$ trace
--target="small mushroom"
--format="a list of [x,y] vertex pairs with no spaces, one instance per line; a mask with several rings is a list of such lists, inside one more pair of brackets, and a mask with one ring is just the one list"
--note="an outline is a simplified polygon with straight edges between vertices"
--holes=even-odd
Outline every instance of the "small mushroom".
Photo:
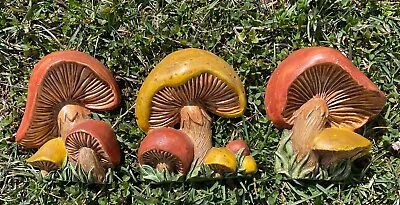
[[371,143],[369,140],[347,128],[325,128],[313,141],[312,150],[318,155],[320,159],[320,163],[323,167],[327,167],[340,161],[345,159],[349,159],[354,160],[361,157],[365,155],[370,151],[371,147]]
[[106,67],[94,58],[87,54],[77,51],[60,51],[48,55],[41,59],[35,66],[33,70],[29,81],[27,103],[23,119],[16,135],[16,141],[22,146],[28,148],[38,148],[49,140],[61,136],[63,139],[71,128],[79,122],[90,118],[90,110],[108,110],[116,108],[120,101],[120,94],[116,83],[113,77]]
[[146,164],[151,166],[155,168],[160,172],[166,169],[170,172],[177,173],[186,174],[189,170],[194,157],[194,150],[192,142],[184,132],[170,128],[162,127],[160,128],[152,129],[147,135],[141,143],[138,152],[139,163],[142,165]]
[[250,155],[246,156],[245,156],[241,165],[241,167],[244,171],[245,174],[254,174],[257,170],[258,169],[257,164],[254,158]]
[[226,146],[226,148],[233,152],[235,154],[241,150],[243,150],[242,152],[242,156],[246,156],[250,154],[249,148],[244,140],[232,140],[234,141],[230,141]]
[[[269,118],[278,128],[292,128],[291,140],[294,150],[297,154],[298,161],[307,155],[311,151],[313,139],[326,127],[332,127],[347,128],[354,130],[362,126],[368,121],[376,116],[382,109],[386,100],[385,95],[360,71],[352,64],[352,62],[335,49],[322,47],[312,47],[298,50],[289,55],[276,69],[271,76],[266,88],[265,99],[266,110]],[[317,163],[317,157],[311,153],[307,163],[312,166]]]
[[235,157],[231,151],[226,148],[211,148],[207,153],[204,159],[204,163],[209,166],[212,170],[218,174],[229,173],[235,172],[237,167],[237,162]]
[[96,182],[101,183],[105,177],[105,169],[116,167],[120,162],[120,148],[113,130],[109,124],[105,122],[96,120],[87,120],[78,124],[70,130],[65,139],[65,145],[70,160],[87,173],[89,173],[91,169]]
[[41,169],[43,174],[46,175],[46,173],[50,171],[61,167],[65,161],[67,157],[66,149],[64,145],[64,141],[60,138],[56,138],[48,141],[42,146],[40,148],[37,152],[28,159],[27,160],[28,163],[35,167],[37,167]]
[[194,156],[200,163],[208,150],[212,147],[211,136],[211,118],[207,112],[208,111],[220,116],[229,118],[241,116],[245,109],[246,105],[246,100],[244,88],[239,77],[230,65],[216,55],[204,50],[190,48],[177,51],[170,54],[161,61],[151,72],[144,82],[139,91],[136,103],[136,113],[138,125],[146,134],[151,129],[162,127],[173,127],[180,123],[180,129],[188,135],[194,144]]

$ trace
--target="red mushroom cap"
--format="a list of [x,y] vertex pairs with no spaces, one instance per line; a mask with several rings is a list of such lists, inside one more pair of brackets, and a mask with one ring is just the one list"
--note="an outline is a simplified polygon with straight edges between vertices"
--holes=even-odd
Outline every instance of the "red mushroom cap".
[[[148,159],[147,158],[147,162],[143,155],[147,152],[151,154],[155,152],[168,153],[170,159],[174,159],[173,164],[177,166],[175,171],[177,171],[184,174],[188,172],[194,157],[194,150],[193,145],[191,141],[187,135],[183,132],[172,128],[163,127],[157,128],[151,130],[141,143],[138,152],[139,164],[152,164],[154,167],[158,162],[153,162]],[[161,159],[160,158],[161,162],[165,159]]]
[[[104,65],[91,56],[83,52],[66,50],[52,53],[42,58],[35,66],[33,70],[29,81],[27,101],[24,115],[16,136],[16,142],[27,148],[35,148],[39,147],[49,140],[58,136],[57,121],[57,109],[60,109],[64,104],[73,103],[80,104],[86,108],[92,110],[110,110],[115,108],[119,105],[120,99],[120,93],[116,82],[112,75]],[[94,82],[89,81],[87,75],[92,75],[97,79],[96,83],[104,84],[101,90]],[[88,72],[84,72],[82,68],[88,68]],[[61,86],[64,90],[59,90]]]
[[110,167],[116,167],[120,162],[120,148],[114,132],[110,125],[106,122],[95,120],[87,120],[78,124],[70,131],[65,140],[66,147],[70,160],[77,161],[80,147],[87,147],[93,149],[97,155],[99,160],[103,167],[107,168]]
[[[291,128],[292,124],[283,116],[283,113],[287,107],[289,89],[297,78],[310,68],[315,66],[322,65],[327,67],[332,66],[340,67],[344,71],[353,79],[355,83],[367,90],[369,97],[369,101],[365,100],[359,102],[374,108],[374,111],[367,111],[368,108],[360,108],[359,113],[365,114],[362,119],[358,119],[343,126],[353,129],[360,127],[367,121],[376,116],[381,110],[386,100],[385,95],[376,86],[373,82],[369,79],[356,67],[352,63],[352,62],[338,51],[332,48],[322,47],[311,47],[298,50],[289,55],[284,61],[282,61],[272,74],[266,88],[265,97],[265,104],[267,113],[269,118],[277,128]],[[341,100],[336,100],[337,102]]]
[[235,154],[241,150],[242,148],[243,150],[242,155],[245,156],[249,155],[250,154],[249,149],[245,141],[243,140],[232,140],[234,141],[230,141],[226,146],[227,150],[228,149]]

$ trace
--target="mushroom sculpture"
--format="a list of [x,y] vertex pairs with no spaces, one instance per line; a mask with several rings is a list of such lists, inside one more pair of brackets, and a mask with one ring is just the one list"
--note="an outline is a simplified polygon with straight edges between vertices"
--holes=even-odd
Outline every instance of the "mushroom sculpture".
[[152,129],[141,143],[138,152],[138,157],[140,165],[149,165],[161,172],[165,169],[171,172],[176,173],[185,174],[189,171],[194,155],[194,150],[192,142],[189,138],[184,132],[170,128],[164,127]]
[[96,183],[100,183],[105,179],[106,168],[113,168],[120,163],[120,148],[113,130],[106,122],[95,120],[87,120],[81,123],[80,123],[70,130],[65,139],[65,145],[69,158],[80,168],[87,173],[92,172]]
[[[54,138],[60,137],[65,140],[69,132],[77,125],[90,119],[90,110],[99,111],[110,110],[115,108],[119,105],[120,99],[120,95],[118,87],[112,75],[104,65],[89,55],[78,51],[58,51],[50,54],[41,59],[35,66],[33,70],[29,81],[27,102],[25,112],[21,123],[16,135],[16,140],[18,144],[26,148],[37,148]],[[108,129],[112,131],[110,125],[103,125],[109,127]],[[110,138],[116,138],[113,134]]]
[[[385,95],[359,70],[354,66],[352,62],[335,49],[323,47],[312,47],[298,50],[289,55],[276,69],[271,76],[266,88],[265,99],[265,105],[268,117],[276,127],[281,128],[292,129],[282,139],[278,148],[276,169],[280,172],[294,178],[301,178],[312,175],[316,176],[319,169],[333,166],[344,160],[353,160],[357,157],[361,157],[360,153],[366,154],[370,147],[370,143],[366,143],[362,136],[352,137],[347,134],[343,135],[343,129],[353,131],[375,117],[382,109],[386,100]],[[338,128],[323,135],[323,138],[315,138],[328,127]],[[327,159],[335,155],[335,160]],[[340,139],[341,143],[333,142]],[[326,155],[327,151],[332,154]],[[346,148],[349,143],[351,147]],[[319,149],[328,149],[323,151]],[[325,143],[324,145],[318,143]]]
[[139,127],[146,133],[152,129],[162,127],[173,127],[179,124],[181,130],[189,136],[193,143],[194,149],[194,157],[200,164],[208,150],[212,147],[211,134],[211,118],[207,111],[208,111],[220,116],[229,118],[241,116],[245,109],[246,103],[245,91],[239,77],[235,72],[232,67],[223,60],[210,52],[199,49],[190,48],[177,51],[170,54],[161,61],[151,72],[144,82],[139,91],[136,103],[136,114]]
[[35,167],[41,168],[42,174],[44,177],[49,171],[54,170],[61,167],[67,159],[67,155],[65,147],[64,142],[61,138],[55,138],[50,140],[42,146],[40,148],[35,154],[28,159],[27,160],[28,163]]

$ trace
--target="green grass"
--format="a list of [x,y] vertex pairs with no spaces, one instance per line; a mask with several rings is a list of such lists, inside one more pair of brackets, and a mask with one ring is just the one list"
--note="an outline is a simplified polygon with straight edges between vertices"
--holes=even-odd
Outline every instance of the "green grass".
[[[395,2],[338,0],[334,1],[292,1],[288,2],[251,0],[209,1],[191,1],[171,0],[154,2],[121,0],[45,1],[2,0],[0,7],[0,204],[253,204],[398,204],[400,196],[400,160],[389,151],[390,143],[398,140],[400,119],[400,4]],[[238,72],[245,86],[249,104],[243,118],[225,119],[213,116],[213,141],[215,146],[223,146],[234,134],[242,135],[251,148],[259,165],[259,170],[254,179],[222,180],[197,183],[177,183],[160,186],[151,185],[140,181],[136,152],[143,134],[136,125],[134,110],[136,95],[144,79],[155,65],[168,54],[176,50],[189,47],[196,47],[212,51],[232,65]],[[342,52],[386,93],[388,100],[384,110],[377,119],[361,129],[360,133],[373,141],[372,159],[361,180],[346,181],[342,183],[285,181],[273,172],[274,153],[282,131],[276,129],[266,117],[263,101],[265,87],[270,75],[279,63],[290,53],[298,48],[317,45],[334,47]],[[62,181],[50,181],[41,178],[37,171],[28,166],[25,161],[35,151],[22,149],[15,144],[15,135],[22,118],[26,100],[27,85],[32,68],[43,56],[51,52],[66,49],[72,49],[87,52],[108,66],[116,78],[123,95],[121,107],[115,111],[97,113],[100,118],[111,123],[114,127],[123,152],[122,166],[114,170],[114,184],[98,186]]]

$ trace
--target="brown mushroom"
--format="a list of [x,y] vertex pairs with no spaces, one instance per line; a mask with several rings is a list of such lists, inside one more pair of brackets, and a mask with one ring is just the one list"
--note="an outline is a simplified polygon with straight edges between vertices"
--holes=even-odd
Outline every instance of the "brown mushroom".
[[170,54],[161,61],[151,72],[144,82],[139,91],[136,103],[136,113],[138,125],[145,133],[151,129],[161,127],[173,127],[180,123],[180,129],[188,135],[194,144],[194,156],[200,163],[208,150],[212,147],[211,136],[211,118],[206,111],[209,111],[222,117],[236,117],[241,116],[245,109],[246,105],[245,91],[239,77],[234,71],[230,65],[220,58],[210,52],[198,49],[191,48],[177,51]]
[[386,100],[385,95],[361,72],[348,59],[335,49],[322,47],[311,47],[296,51],[288,56],[276,69],[271,76],[266,89],[265,100],[265,105],[269,119],[279,128],[292,128],[291,140],[294,150],[297,154],[297,160],[301,159],[310,152],[310,157],[308,163],[312,165],[317,163],[317,157],[311,151],[313,139],[326,127],[331,127],[348,128],[352,130],[359,128],[369,120],[375,117],[382,109]]
[[87,120],[80,123],[70,130],[65,139],[65,146],[70,160],[75,163],[87,173],[89,173],[91,169],[96,182],[102,182],[105,177],[105,169],[116,167],[120,162],[120,148],[113,130],[109,124],[105,122],[96,120]]
[[139,163],[142,165],[146,164],[151,166],[155,168],[159,171],[166,169],[171,172],[178,173],[186,174],[189,170],[194,156],[194,150],[192,142],[184,132],[170,128],[162,127],[160,128],[152,129],[141,143],[138,152]]
[[86,119],[90,118],[90,110],[107,110],[114,109],[120,103],[120,94],[116,83],[113,77],[106,67],[94,58],[87,54],[77,51],[62,51],[48,54],[38,62],[33,70],[29,81],[27,103],[23,119],[17,133],[16,138],[17,143],[27,148],[35,148],[39,147],[49,140],[60,136],[64,138],[70,129],[80,121]]

